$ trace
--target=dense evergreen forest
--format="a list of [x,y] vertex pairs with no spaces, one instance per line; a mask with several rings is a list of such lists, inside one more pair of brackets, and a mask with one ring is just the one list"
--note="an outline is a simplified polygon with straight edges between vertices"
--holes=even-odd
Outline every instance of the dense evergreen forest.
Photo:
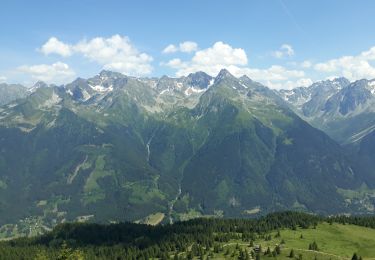
[[[147,225],[130,223],[122,223],[105,225],[89,223],[67,223],[56,226],[53,231],[41,236],[30,238],[20,238],[0,243],[0,259],[171,259],[209,259],[216,253],[231,254],[225,250],[221,244],[234,240],[247,243],[251,246],[249,250],[238,248],[238,253],[232,258],[241,259],[260,259],[260,256],[269,255],[276,255],[282,250],[280,246],[270,249],[255,248],[254,243],[256,239],[272,239],[271,232],[277,230],[275,237],[280,236],[279,230],[290,229],[290,230],[314,228],[321,223],[326,222],[332,225],[333,223],[350,224],[371,228],[375,228],[375,217],[367,216],[356,217],[340,216],[328,218],[297,212],[281,212],[272,214],[256,219],[195,219],[170,225],[151,226]],[[319,241],[314,242],[308,246],[310,250],[318,250]]]

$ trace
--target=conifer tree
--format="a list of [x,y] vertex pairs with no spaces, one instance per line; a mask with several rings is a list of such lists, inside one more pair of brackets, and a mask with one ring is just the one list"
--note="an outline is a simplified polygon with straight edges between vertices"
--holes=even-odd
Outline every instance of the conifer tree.
[[289,256],[290,258],[294,258],[295,254],[293,249],[291,249]]

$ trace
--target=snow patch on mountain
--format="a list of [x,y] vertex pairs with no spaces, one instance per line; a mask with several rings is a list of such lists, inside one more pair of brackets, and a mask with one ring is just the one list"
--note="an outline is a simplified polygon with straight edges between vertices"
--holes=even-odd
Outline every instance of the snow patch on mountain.
[[72,91],[69,89],[68,88],[67,93],[71,96],[73,96],[74,95]]
[[373,81],[369,81],[367,85],[367,89],[370,91],[372,95],[375,95],[375,80],[371,80]]
[[332,80],[332,85],[337,89],[339,90],[343,88],[342,86],[338,81],[334,80],[333,82]]
[[197,88],[193,86],[188,88],[184,91],[184,93],[187,97],[188,96],[195,93],[200,93],[206,91],[206,89],[203,89]]
[[166,90],[162,90],[159,95],[162,95],[169,91],[169,89],[164,89]]
[[113,91],[113,86],[111,85],[108,87],[107,88],[101,85],[89,85],[91,89],[95,90],[94,91],[102,93],[109,92]]
[[86,101],[90,99],[91,97],[91,96],[84,88],[82,91],[83,99],[83,101]]
[[303,95],[302,93],[298,93],[296,90],[292,89],[293,90],[283,90],[279,92],[280,96],[286,101],[293,104],[297,107],[299,107],[308,102],[311,100],[311,93],[310,93],[307,95]]
[[240,81],[240,85],[246,89],[248,88],[246,85],[241,82]]

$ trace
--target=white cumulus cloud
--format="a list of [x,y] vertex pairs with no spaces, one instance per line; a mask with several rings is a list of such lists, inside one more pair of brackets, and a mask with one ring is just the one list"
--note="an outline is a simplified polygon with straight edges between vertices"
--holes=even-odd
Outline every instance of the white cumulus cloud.
[[48,83],[62,84],[71,81],[75,76],[75,72],[66,64],[61,62],[57,62],[50,65],[48,64],[30,65],[32,66],[24,65],[19,67],[17,71],[30,75],[32,79],[44,81]]
[[184,42],[179,44],[179,48],[181,52],[184,52],[189,53],[197,50],[198,48],[198,47],[197,43],[190,41],[186,41]]
[[6,82],[7,78],[8,77],[2,76],[0,76],[0,83],[2,83]]
[[307,60],[306,60],[302,62],[301,65],[302,68],[311,68],[312,66],[313,65],[311,61]]
[[127,36],[114,35],[108,38],[98,37],[89,40],[85,39],[75,44],[64,43],[54,37],[51,38],[42,46],[41,51],[46,54],[50,54],[54,53],[66,57],[75,54],[80,54],[94,62],[102,65],[104,69],[107,69],[121,72],[125,74],[138,75],[143,75],[150,74],[153,69],[151,63],[154,59],[149,55],[139,51],[131,42]]
[[279,58],[290,57],[294,56],[295,53],[293,47],[291,45],[287,44],[283,44],[279,49],[280,50],[275,51],[272,53],[274,57]]
[[276,89],[290,89],[295,87],[306,86],[311,85],[312,80],[308,78],[304,78],[305,76],[305,72],[300,70],[291,70],[279,65],[273,65],[268,68],[264,69],[254,68],[244,67],[246,68],[233,67],[227,68],[231,73],[236,76],[246,75],[250,78],[263,84],[271,88]]
[[231,46],[222,42],[216,42],[212,47],[202,50],[196,51],[194,55],[190,61],[182,61],[179,59],[173,59],[166,63],[166,65],[172,68],[177,69],[176,76],[181,76],[186,75],[193,72],[200,71],[204,71],[209,74],[214,75],[218,73],[222,68],[227,68],[231,66],[243,65],[247,65],[247,56],[244,50],[240,48],[234,48]]
[[60,55],[64,57],[68,57],[68,56],[72,55],[72,47],[60,41],[56,38],[55,37],[51,37],[41,48],[40,51],[46,55],[48,55],[54,53]]
[[277,65],[273,65],[265,69],[252,68],[248,66],[248,60],[246,52],[241,48],[235,48],[228,44],[218,41],[212,46],[208,48],[197,51],[195,53],[191,60],[183,61],[177,57],[162,64],[176,70],[176,76],[185,76],[192,72],[203,71],[215,77],[219,71],[224,68],[230,71],[233,75],[238,77],[244,75],[246,75],[255,80],[274,88],[288,88],[310,84],[311,80],[305,77],[304,71],[298,70],[290,70],[282,66]]
[[242,71],[247,75],[255,80],[264,81],[264,80],[273,81],[286,81],[292,78],[300,78],[305,76],[305,75],[304,71],[298,70],[289,70],[282,66],[278,65],[273,65],[266,69],[247,68]]
[[371,63],[375,61],[375,47],[371,47],[368,51],[365,51],[360,54],[356,56],[345,56],[338,58],[329,60],[324,62],[318,63],[314,67],[315,70],[324,73],[334,74],[339,76],[343,76],[351,80],[356,80],[364,78],[375,78],[375,67]]
[[198,45],[196,42],[190,41],[184,41],[186,42],[182,42],[177,46],[173,44],[168,44],[170,45],[166,46],[162,52],[167,54],[170,53],[182,52],[186,53],[190,53],[198,50]]
[[301,79],[293,80],[287,80],[286,82],[278,83],[280,82],[273,83],[275,82],[269,82],[269,86],[272,88],[277,89],[292,89],[298,87],[307,87],[313,84],[313,80],[310,78],[299,78]]
[[178,51],[178,47],[177,47],[173,44],[169,44],[168,46],[164,48],[163,53],[174,53]]

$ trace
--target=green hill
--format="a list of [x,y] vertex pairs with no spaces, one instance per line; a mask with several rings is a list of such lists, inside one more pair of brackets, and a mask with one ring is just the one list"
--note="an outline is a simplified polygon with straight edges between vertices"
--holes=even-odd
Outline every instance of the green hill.
[[162,225],[154,226],[141,224],[125,223],[106,225],[80,223],[62,224],[44,235],[31,238],[20,238],[0,243],[0,259],[132,259],[280,259],[351,259],[355,252],[359,258],[366,259],[375,258],[375,217],[341,217],[327,218],[295,212],[282,212],[272,214],[256,219],[196,219],[184,222],[178,222],[172,225]]
[[[351,258],[354,252],[356,252],[361,256],[366,259],[375,257],[375,230],[369,228],[346,224],[346,225],[335,223],[331,224],[324,222],[319,224],[316,228],[303,229],[299,228],[295,230],[287,229],[280,230],[280,238],[275,238],[277,232],[271,232],[273,239],[270,241],[262,241],[256,240],[263,248],[267,248],[269,246],[272,248],[282,240],[286,241],[283,247],[284,255],[289,255],[291,248],[298,254],[306,255],[310,256],[315,255],[320,259],[331,259]],[[315,241],[317,243],[319,251],[314,252],[309,251],[309,244]]]

